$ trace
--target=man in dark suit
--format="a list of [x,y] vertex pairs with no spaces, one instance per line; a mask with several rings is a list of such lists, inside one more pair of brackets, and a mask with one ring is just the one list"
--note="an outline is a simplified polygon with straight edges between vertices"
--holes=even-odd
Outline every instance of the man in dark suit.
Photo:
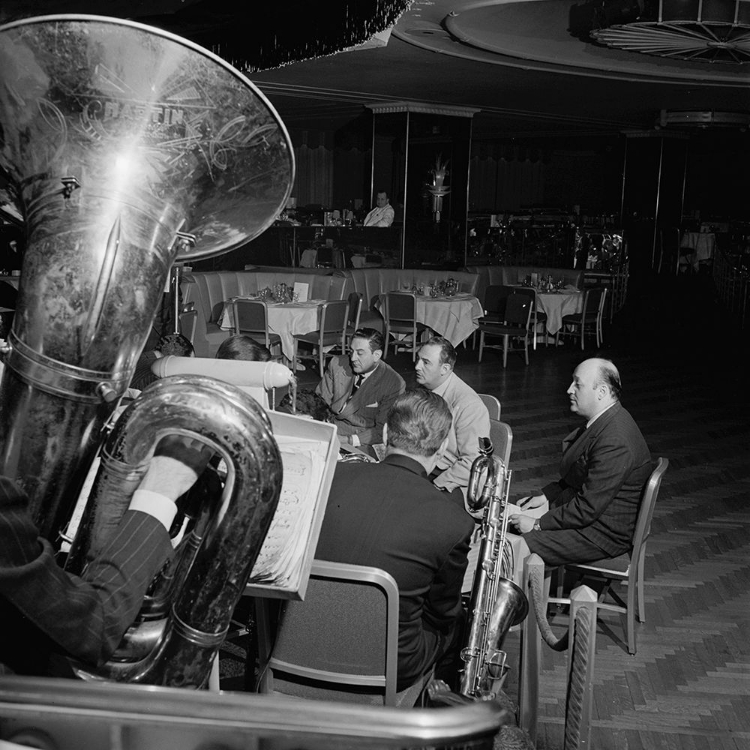
[[528,550],[537,554],[549,565],[591,562],[625,553],[630,549],[643,488],[653,468],[649,450],[641,432],[631,416],[620,404],[621,385],[619,373],[611,361],[592,357],[576,367],[568,392],[572,411],[586,420],[586,424],[563,440],[563,455],[560,469],[561,479],[542,488],[541,494],[518,501],[523,510],[539,508],[548,500],[550,509],[536,520],[522,514],[511,515],[510,523],[522,535]]
[[316,391],[331,408],[341,444],[357,447],[374,456],[372,446],[383,443],[382,433],[388,412],[398,395],[405,391],[404,379],[382,360],[384,343],[383,335],[374,328],[360,328],[353,334],[349,356],[342,355],[332,358]]
[[210,454],[205,452],[197,441],[177,438],[161,442],[162,455],[155,456],[118,527],[100,554],[90,561],[82,577],[67,573],[57,565],[50,542],[41,538],[29,512],[27,497],[10,478],[0,477],[0,619],[3,637],[0,641],[0,672],[33,675],[61,674],[59,656],[71,656],[92,665],[101,664],[114,652],[126,630],[136,617],[148,585],[172,553],[168,531],[176,512],[175,500],[192,486]]
[[333,481],[316,552],[318,559],[382,568],[393,576],[399,588],[399,636],[397,689],[402,690],[413,684],[450,650],[459,635],[462,621],[461,588],[474,522],[466,512],[427,479],[446,446],[451,423],[450,411],[442,398],[421,388],[399,396],[389,413],[385,430],[386,456],[381,463],[339,463]]

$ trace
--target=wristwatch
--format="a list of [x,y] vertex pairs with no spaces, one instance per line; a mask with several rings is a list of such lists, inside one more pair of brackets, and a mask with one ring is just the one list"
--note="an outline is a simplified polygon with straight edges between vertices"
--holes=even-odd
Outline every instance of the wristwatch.
[[532,531],[541,531],[540,521],[537,518],[534,523]]

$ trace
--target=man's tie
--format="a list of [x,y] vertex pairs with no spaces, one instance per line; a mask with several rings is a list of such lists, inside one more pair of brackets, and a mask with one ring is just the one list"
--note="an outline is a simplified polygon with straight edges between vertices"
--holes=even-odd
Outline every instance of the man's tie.
[[354,395],[361,385],[364,378],[363,374],[359,374],[355,376],[350,397],[350,399]]

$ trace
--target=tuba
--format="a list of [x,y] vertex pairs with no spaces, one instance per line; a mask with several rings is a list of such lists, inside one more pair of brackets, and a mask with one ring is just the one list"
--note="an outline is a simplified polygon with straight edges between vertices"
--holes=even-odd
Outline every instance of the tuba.
[[248,80],[215,55],[179,37],[136,23],[100,17],[63,15],[27,19],[0,27],[0,164],[15,186],[27,233],[17,307],[6,348],[4,374],[0,389],[0,470],[19,484],[29,496],[32,515],[43,535],[56,545],[99,446],[103,428],[128,385],[159,306],[172,264],[221,254],[253,238],[269,226],[286,202],[293,179],[293,157],[288,135],[271,106]]
[[[460,694],[477,699],[494,698],[496,685],[504,676],[506,656],[500,647],[509,629],[523,621],[528,612],[528,602],[522,590],[511,580],[513,573],[512,561],[506,553],[506,542],[508,518],[506,513],[511,473],[499,458],[493,456],[493,446],[488,438],[480,438],[480,455],[473,461],[467,496],[468,508],[474,513],[483,511],[480,534],[480,549],[469,608],[468,639],[466,647],[460,653],[465,665],[461,675]],[[479,486],[482,479],[484,483],[480,491]]]
[[[53,15],[14,22],[0,27],[0,166],[9,176],[27,230],[15,320],[2,353],[5,366],[0,384],[0,471],[26,491],[32,517],[41,533],[57,548],[109,423],[129,383],[175,265],[225,253],[264,232],[285,205],[293,183],[294,163],[289,135],[270,104],[244,76],[215,55],[182,38],[135,22],[94,16]],[[243,541],[207,520],[204,544],[224,563],[261,545],[275,502],[265,483],[255,481],[266,470],[272,482],[280,482],[273,438],[253,406],[236,406],[237,390],[195,375],[155,388],[124,423],[126,431],[141,426],[141,409],[178,432],[204,434],[197,423],[210,415],[206,391],[216,392],[212,409],[235,412],[229,431],[248,432],[260,447],[248,454],[260,463],[254,469],[236,448],[227,454],[234,490],[217,511],[243,529]],[[202,630],[201,618],[178,610],[170,628],[180,635],[159,639],[160,650],[181,639],[198,643],[219,638],[231,613],[228,595],[217,592],[227,586],[234,592],[243,588],[240,572],[224,569],[224,580],[195,582],[189,596],[209,607],[211,626]],[[142,446],[118,433],[125,455],[126,482],[139,480],[143,461],[163,433],[161,425]],[[221,618],[196,590],[202,587],[220,603]],[[104,457],[104,486],[117,474]],[[251,509],[236,516],[240,504],[264,507],[263,514]],[[226,537],[227,550],[219,554],[211,544]],[[194,557],[190,565],[198,570],[212,561]],[[201,680],[176,678],[168,684],[197,684]],[[103,498],[126,491],[106,489]],[[215,434],[210,443],[225,451]]]

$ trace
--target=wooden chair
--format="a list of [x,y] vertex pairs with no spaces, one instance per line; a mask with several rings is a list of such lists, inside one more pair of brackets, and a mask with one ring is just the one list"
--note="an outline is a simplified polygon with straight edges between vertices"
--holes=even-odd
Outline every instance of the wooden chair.
[[491,419],[501,420],[501,405],[499,400],[494,395],[478,393],[478,396],[485,406]]
[[[313,560],[305,601],[289,601],[284,604],[279,620],[275,642],[267,656],[260,654],[263,661],[258,692],[293,696],[310,699],[379,704],[389,706],[413,706],[427,677],[416,685],[401,692],[396,691],[397,674],[399,597],[397,584],[390,574],[378,568]],[[261,644],[262,652],[268,647]]]
[[[318,362],[320,376],[323,377],[327,356],[333,356],[333,347],[340,347],[341,351],[345,351],[347,323],[349,304],[346,300],[328,301],[321,306],[320,319],[320,328],[317,332],[294,335],[293,364],[292,370],[296,371],[299,359],[312,359]],[[309,345],[312,350],[308,353],[300,353],[299,344]]]
[[[390,339],[393,335],[393,346],[396,353],[399,348],[411,349],[413,359],[416,359],[417,349],[422,335],[427,328],[424,324],[417,322],[416,317],[416,295],[412,293],[390,292],[383,297],[385,329],[384,337],[385,341],[384,346],[383,359],[387,356]],[[403,338],[397,339],[395,334],[402,334]]]
[[359,328],[359,324],[363,300],[363,295],[359,292],[351,292],[348,298],[348,312],[346,336],[347,344],[351,343],[352,334]]
[[556,333],[556,344],[559,343],[559,335],[576,337],[580,339],[581,349],[585,349],[585,335],[587,331],[595,334],[597,348],[603,344],[603,324],[604,311],[608,289],[604,287],[593,287],[585,292],[582,312],[564,315],[562,319],[562,328]]
[[[636,654],[635,620],[645,622],[644,577],[646,543],[649,538],[654,509],[663,476],[669,465],[668,459],[660,457],[644,488],[636,522],[631,551],[615,558],[608,558],[586,564],[567,564],[558,571],[558,596],[554,602],[566,601],[561,597],[562,574],[566,571],[573,571],[578,580],[591,578],[603,581],[604,585],[598,597],[598,608],[625,614],[625,638],[629,654]],[[610,586],[618,582],[627,583],[627,602],[623,600]],[[609,593],[614,603],[604,602]]]
[[281,353],[281,340],[279,335],[270,332],[268,328],[267,305],[264,300],[255,300],[237,299],[232,302],[234,321],[234,330],[235,334],[243,333],[249,335],[260,344],[264,345],[277,358]]
[[[524,294],[528,296],[532,299],[532,318],[531,322],[533,331],[533,349],[536,350],[537,346],[537,325],[546,323],[547,319],[546,313],[537,309],[539,308],[536,289],[529,287],[516,287],[514,291],[519,294]],[[544,341],[547,346],[547,337],[545,332]]]
[[[532,301],[527,295],[512,293],[507,300],[504,323],[480,323],[479,327],[480,335],[480,342],[478,360],[481,364],[484,348],[503,349],[503,368],[507,365],[508,350],[524,351],[525,365],[529,364],[528,355],[529,332],[532,310]],[[485,344],[485,338],[489,336],[502,338],[502,345]],[[520,342],[521,346],[516,348],[511,345],[513,341]]]

